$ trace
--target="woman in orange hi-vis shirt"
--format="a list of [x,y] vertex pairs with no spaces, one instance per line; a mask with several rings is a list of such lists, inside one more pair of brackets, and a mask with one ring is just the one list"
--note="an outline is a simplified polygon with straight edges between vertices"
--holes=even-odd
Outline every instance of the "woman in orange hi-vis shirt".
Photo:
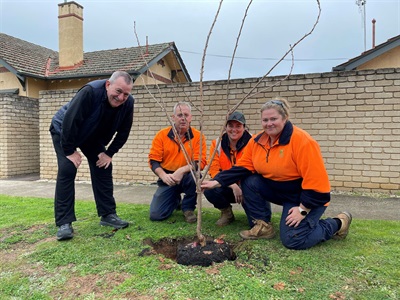
[[[229,169],[235,165],[242,155],[244,149],[248,142],[251,138],[251,134],[246,129],[246,121],[244,116],[240,111],[236,111],[228,116],[225,128],[225,132],[222,136],[213,160],[209,162],[210,166],[209,173],[213,179],[220,171]],[[215,224],[218,226],[226,226],[235,220],[231,203],[242,203],[242,191],[238,183],[236,182],[226,187],[221,187],[204,191],[204,194],[208,201],[221,211],[221,215]],[[211,159],[217,145],[217,140],[213,140],[210,147],[210,155],[209,159]]]
[[255,135],[248,143],[240,160],[231,169],[221,172],[211,181],[203,181],[202,186],[204,190],[229,185],[240,180],[244,198],[242,205],[246,213],[251,229],[240,232],[240,236],[245,239],[266,239],[273,238],[275,234],[271,221],[271,202],[283,206],[280,224],[280,237],[284,246],[290,249],[306,249],[333,238],[342,239],[347,236],[352,218],[351,214],[347,212],[342,212],[334,218],[320,219],[330,202],[330,184],[318,143],[306,132],[293,124],[289,120],[289,105],[285,99],[267,101],[261,108],[261,122],[263,131]]

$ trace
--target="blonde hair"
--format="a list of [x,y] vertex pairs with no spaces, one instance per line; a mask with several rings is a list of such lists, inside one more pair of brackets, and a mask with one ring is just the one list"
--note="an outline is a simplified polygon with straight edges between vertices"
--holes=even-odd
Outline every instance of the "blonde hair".
[[260,112],[262,113],[264,110],[272,108],[278,111],[279,114],[284,118],[290,119],[289,118],[290,113],[289,110],[290,108],[288,103],[286,99],[282,98],[275,98],[268,101],[264,104],[262,106]]

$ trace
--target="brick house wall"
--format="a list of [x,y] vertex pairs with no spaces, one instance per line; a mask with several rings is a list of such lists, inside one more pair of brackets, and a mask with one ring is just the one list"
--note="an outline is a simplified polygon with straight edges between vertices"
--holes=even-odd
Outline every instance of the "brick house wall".
[[39,104],[38,99],[31,98],[10,94],[0,94],[0,178],[5,178],[20,175],[38,173],[39,167]]
[[[400,69],[382,69],[378,70],[321,73],[315,74],[293,75],[281,83],[282,76],[270,77],[253,91],[259,93],[246,101],[238,108],[245,114],[250,132],[255,134],[261,130],[259,110],[262,104],[273,97],[279,96],[287,98],[291,106],[291,119],[294,124],[306,130],[319,142],[332,185],[332,190],[398,193],[400,189]],[[130,138],[122,150],[114,156],[114,182],[119,183],[154,183],[157,177],[150,171],[147,162],[147,155],[153,137],[158,130],[169,125],[165,114],[150,93],[159,101],[165,101],[168,114],[172,113],[173,105],[178,101],[191,100],[196,106],[200,106],[199,82],[174,85],[165,85],[144,87],[136,86],[132,92],[136,99],[134,121]],[[203,94],[204,108],[203,127],[208,146],[213,138],[217,137],[225,119],[227,98],[231,106],[250,92],[257,82],[256,78],[230,80],[227,96],[227,80],[203,82]],[[52,117],[59,108],[73,97],[75,90],[63,90],[42,92],[39,102],[40,158],[40,175],[42,179],[55,180],[57,167],[56,159],[48,129]],[[76,180],[90,181],[87,163],[84,159]],[[200,113],[194,108],[192,126],[199,128]]]

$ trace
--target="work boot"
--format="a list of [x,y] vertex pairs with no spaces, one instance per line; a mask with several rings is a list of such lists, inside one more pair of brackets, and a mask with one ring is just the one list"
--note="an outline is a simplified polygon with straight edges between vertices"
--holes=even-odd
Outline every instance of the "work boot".
[[348,212],[343,212],[339,214],[335,217],[341,221],[341,226],[339,230],[334,234],[333,239],[339,240],[344,239],[345,239],[348,234],[349,228],[352,221],[352,214]]
[[193,211],[188,210],[183,213],[185,218],[185,221],[188,223],[195,223],[197,221],[197,217],[195,215]]
[[60,226],[56,236],[58,241],[72,239],[73,237],[73,233],[74,231],[72,226],[71,223],[67,223]]
[[235,219],[231,206],[228,207],[223,209],[220,209],[221,213],[221,215],[219,219],[217,220],[216,225],[219,226],[225,226],[233,222]]
[[252,221],[256,224],[249,230],[245,230],[240,232],[239,235],[244,239],[270,239],[274,237],[275,236],[275,232],[271,223],[260,220],[254,220],[256,221]]
[[102,216],[100,221],[100,225],[113,227],[116,229],[120,229],[125,228],[129,226],[129,223],[126,221],[121,220],[117,215],[118,214],[110,214],[106,216]]

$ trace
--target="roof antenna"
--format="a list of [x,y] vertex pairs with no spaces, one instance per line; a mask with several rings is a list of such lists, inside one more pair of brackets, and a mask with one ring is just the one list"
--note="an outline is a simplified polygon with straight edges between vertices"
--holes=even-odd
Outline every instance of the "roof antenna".
[[362,13],[363,13],[362,19],[363,23],[364,37],[364,51],[366,51],[366,7],[365,9],[366,4],[366,0],[356,0],[356,5],[360,6],[359,7],[359,12]]
[[375,26],[376,20],[374,19],[373,18],[372,23],[373,34],[372,37],[372,48],[375,48]]
[[146,36],[146,50],[145,55],[147,56],[149,54],[148,49],[148,36]]

